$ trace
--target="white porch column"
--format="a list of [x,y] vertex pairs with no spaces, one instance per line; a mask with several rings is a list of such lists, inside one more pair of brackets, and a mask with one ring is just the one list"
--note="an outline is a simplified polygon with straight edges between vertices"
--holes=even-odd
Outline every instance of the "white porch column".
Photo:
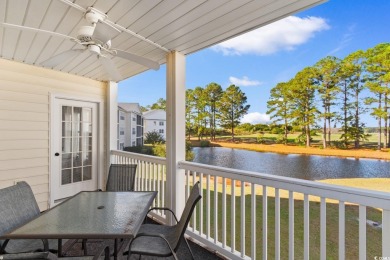
[[[167,130],[166,150],[167,186],[166,193],[166,205],[174,211],[179,219],[185,206],[185,181],[184,170],[178,168],[178,162],[184,160],[185,160],[185,56],[177,52],[172,52],[167,54],[167,84],[166,88],[167,110],[166,132]],[[173,219],[168,219],[168,221],[171,225]]]
[[110,150],[117,150],[117,131],[118,105],[117,100],[118,92],[117,83],[110,81],[108,83],[107,81],[106,98],[106,137],[107,157],[107,161],[105,169],[104,175],[104,182],[108,173],[109,167],[111,161],[110,156]]

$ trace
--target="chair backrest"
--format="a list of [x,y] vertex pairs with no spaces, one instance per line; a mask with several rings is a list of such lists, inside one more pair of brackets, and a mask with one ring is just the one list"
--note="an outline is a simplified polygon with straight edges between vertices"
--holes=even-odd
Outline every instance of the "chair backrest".
[[106,191],[134,191],[134,187],[137,164],[111,164],[110,167],[108,178],[107,180]]
[[169,239],[170,241],[174,241],[173,247],[175,251],[177,251],[183,236],[186,230],[191,217],[196,205],[201,198],[202,198],[202,194],[200,188],[200,183],[196,182],[193,187],[190,194],[189,198],[187,200],[184,210],[178,223],[176,226],[173,236],[175,236]]
[[18,227],[34,218],[41,213],[32,191],[30,187],[25,181],[19,182],[15,185],[10,187],[0,189],[0,235],[4,234]]

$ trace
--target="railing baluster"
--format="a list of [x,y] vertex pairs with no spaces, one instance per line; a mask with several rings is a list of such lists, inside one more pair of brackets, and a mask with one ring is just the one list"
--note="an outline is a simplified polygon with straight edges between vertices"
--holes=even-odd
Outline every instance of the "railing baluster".
[[[161,184],[160,180],[161,174],[161,166],[159,163],[157,166],[157,191],[161,191]],[[158,192],[157,197],[157,207],[161,207],[160,203],[161,197],[161,192]]]
[[[195,214],[193,214],[193,232],[197,231],[196,230],[196,226],[197,220],[196,222],[197,217],[196,215],[197,207],[196,205],[194,210]],[[193,186],[196,182],[197,171],[196,173],[195,170],[192,174],[192,184]],[[188,193],[188,197],[189,195],[191,193]]]
[[241,212],[241,257],[243,258],[245,255],[245,182],[241,181],[241,206],[240,204]]
[[339,243],[339,260],[341,260],[345,259],[345,204],[343,201],[339,201]]
[[267,230],[268,220],[267,222],[268,216],[268,211],[267,192],[267,186],[264,185],[262,186],[263,190],[263,213],[262,211],[263,215],[263,248],[262,246],[263,254],[263,260],[266,260],[268,256],[268,247],[267,238],[268,240]]
[[[199,225],[200,223],[199,235],[202,235],[203,233],[203,219],[204,221],[203,213],[203,209],[204,205],[203,200],[200,200],[200,215],[199,213],[200,218]],[[204,181],[203,173],[200,173],[199,177],[200,183],[200,190],[203,198],[203,179]]]
[[367,223],[366,214],[366,206],[360,205],[359,206],[359,259],[361,260],[365,260],[366,258],[366,227]]
[[304,260],[309,260],[309,250],[310,243],[309,232],[309,219],[309,209],[309,198],[308,194],[304,194]]
[[252,259],[256,259],[256,232],[257,234],[256,225],[256,186],[257,185],[252,183],[251,186],[251,257]]
[[[165,207],[165,198],[166,182],[166,165],[163,166],[162,175],[162,197],[161,199],[162,207]],[[165,218],[165,213],[163,215]]]
[[279,189],[277,188],[275,188],[275,259],[280,259],[280,200]]
[[390,214],[390,210],[383,210],[382,215],[382,256],[390,256]]
[[326,198],[322,197],[321,196],[320,205],[320,216],[321,214],[320,221],[320,256],[321,260],[326,260]]
[[231,182],[231,238],[232,236],[231,243],[231,252],[234,253],[235,249],[235,233],[236,227],[235,223],[236,219],[235,206],[235,192],[236,180],[232,179]]
[[208,240],[210,237],[210,175],[207,175],[206,186],[207,187],[206,192],[206,198],[207,196],[206,205],[206,218],[207,232],[206,236]]
[[294,258],[294,232],[295,234],[294,225],[294,193],[291,191],[289,191],[289,260],[293,260]]
[[218,177],[216,176],[214,176],[214,243],[217,243],[218,241],[218,182],[217,184]]
[[224,249],[226,246],[226,209],[226,178],[223,177],[222,180],[222,245]]

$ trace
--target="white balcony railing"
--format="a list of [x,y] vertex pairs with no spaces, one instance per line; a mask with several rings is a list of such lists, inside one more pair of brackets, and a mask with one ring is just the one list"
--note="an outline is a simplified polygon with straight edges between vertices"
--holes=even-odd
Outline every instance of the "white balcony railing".
[[[327,259],[331,258],[346,259],[371,259],[383,256],[390,257],[390,194],[319,183],[315,182],[219,167],[189,162],[180,162],[178,166],[186,171],[186,198],[193,183],[199,180],[203,191],[203,198],[198,205],[186,233],[194,239],[232,259]],[[154,189],[159,191],[159,198],[156,203],[163,205],[164,201],[165,160],[161,158],[123,152],[112,151],[113,162],[138,163],[137,189]],[[159,218],[164,221],[165,216],[160,213]]]

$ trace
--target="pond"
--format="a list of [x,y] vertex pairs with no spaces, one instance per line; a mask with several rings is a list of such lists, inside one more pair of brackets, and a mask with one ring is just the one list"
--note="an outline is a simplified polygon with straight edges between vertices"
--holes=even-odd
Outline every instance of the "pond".
[[310,180],[315,180],[341,178],[390,178],[390,162],[385,160],[367,159],[343,158],[328,156],[302,155],[294,154],[284,154],[250,151],[237,149],[217,147],[209,147],[203,148],[195,147],[193,149],[195,156],[193,161],[200,163],[224,167],[251,171],[295,178]]

